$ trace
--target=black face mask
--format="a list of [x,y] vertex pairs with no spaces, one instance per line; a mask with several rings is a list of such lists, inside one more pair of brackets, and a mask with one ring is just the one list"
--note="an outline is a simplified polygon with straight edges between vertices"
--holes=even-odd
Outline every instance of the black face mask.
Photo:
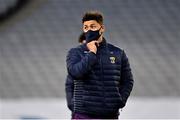
[[99,34],[101,28],[98,30],[94,31],[90,30],[85,33],[86,41],[86,43],[90,42],[94,40],[98,40],[99,38],[102,34]]

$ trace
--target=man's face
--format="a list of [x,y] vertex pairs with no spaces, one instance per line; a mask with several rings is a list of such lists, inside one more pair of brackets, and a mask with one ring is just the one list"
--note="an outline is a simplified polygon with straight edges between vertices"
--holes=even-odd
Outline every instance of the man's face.
[[99,24],[97,21],[93,20],[88,20],[90,21],[85,21],[83,24],[83,31],[86,32],[90,30],[95,31],[100,29],[101,28],[100,32],[104,32],[104,25]]

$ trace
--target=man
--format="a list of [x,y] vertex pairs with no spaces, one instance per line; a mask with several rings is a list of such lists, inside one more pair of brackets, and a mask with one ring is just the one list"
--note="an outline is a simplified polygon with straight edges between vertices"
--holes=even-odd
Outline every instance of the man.
[[[67,97],[68,105],[73,114],[71,119],[118,119],[119,113],[119,109],[124,107],[133,87],[133,82],[134,82],[127,56],[123,50],[108,43],[103,36],[103,34],[105,31],[105,27],[103,23],[103,17],[101,13],[93,11],[85,13],[82,19],[83,29],[84,35],[85,33],[86,43],[79,46],[71,49],[68,53],[66,61],[67,65],[68,76],[70,79],[66,81],[66,93]],[[72,83],[72,79],[75,85],[70,87]]]

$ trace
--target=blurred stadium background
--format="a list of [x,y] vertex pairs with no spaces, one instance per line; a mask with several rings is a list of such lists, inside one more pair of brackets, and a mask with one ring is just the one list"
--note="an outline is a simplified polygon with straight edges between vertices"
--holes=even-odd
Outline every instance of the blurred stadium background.
[[81,19],[83,14],[89,10],[100,10],[104,15],[105,19],[106,31],[105,36],[107,41],[125,49],[129,57],[135,80],[134,88],[126,107],[121,112],[121,118],[126,119],[152,118],[161,119],[167,118],[172,119],[180,119],[180,30],[180,0],[0,0],[0,119],[10,118],[15,119],[54,119],[59,118],[70,119],[70,113],[66,107],[64,86],[66,75],[66,62],[65,62],[67,51],[72,47],[77,46],[78,42],[78,37],[81,32]]

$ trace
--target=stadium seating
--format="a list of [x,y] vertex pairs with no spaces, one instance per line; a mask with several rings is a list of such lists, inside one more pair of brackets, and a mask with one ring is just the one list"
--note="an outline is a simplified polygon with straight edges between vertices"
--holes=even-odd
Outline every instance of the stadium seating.
[[[26,17],[14,23],[0,31],[0,98],[5,99],[43,98],[57,98],[65,96],[64,85],[67,72],[66,71],[66,63],[65,61],[67,52],[69,49],[78,45],[78,37],[81,32],[81,19],[86,10],[99,10],[104,14],[106,29],[105,36],[108,42],[109,42],[124,49],[128,55],[132,68],[135,80],[135,83],[132,95],[138,97],[149,97],[169,96],[180,97],[180,63],[180,18],[179,14],[180,8],[180,0],[114,0],[46,0],[30,14],[26,15]],[[0,2],[0,7],[3,3],[4,2]]]

